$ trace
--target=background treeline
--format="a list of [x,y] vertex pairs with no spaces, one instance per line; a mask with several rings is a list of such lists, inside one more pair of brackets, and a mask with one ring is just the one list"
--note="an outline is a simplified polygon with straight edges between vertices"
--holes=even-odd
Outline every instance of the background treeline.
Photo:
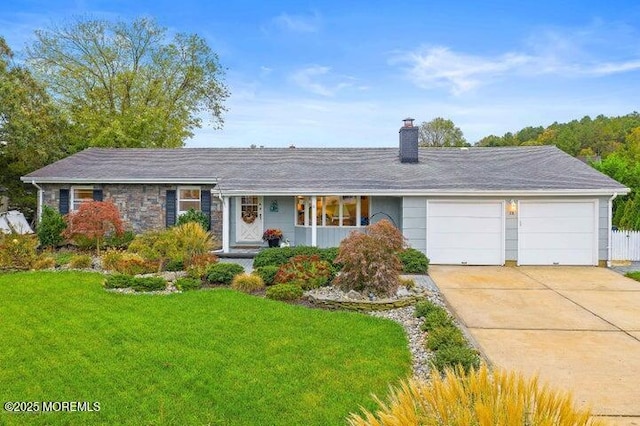
[[509,132],[501,136],[487,136],[476,143],[477,146],[515,146],[554,145],[571,155],[585,158],[595,168],[632,189],[627,196],[617,198],[614,202],[614,213],[613,224],[622,229],[640,230],[640,144],[640,113],[634,112],[623,116],[611,117],[600,115],[593,119],[588,116],[565,123],[554,123],[547,127],[526,127],[514,133]]

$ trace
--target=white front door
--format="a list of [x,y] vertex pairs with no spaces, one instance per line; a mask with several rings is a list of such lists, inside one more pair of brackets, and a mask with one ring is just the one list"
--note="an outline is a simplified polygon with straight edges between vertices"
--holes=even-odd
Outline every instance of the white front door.
[[263,201],[262,197],[254,196],[244,196],[236,198],[236,242],[258,242],[262,240],[263,228]]
[[598,261],[597,249],[598,245],[598,200],[575,201],[571,200],[563,201],[519,201],[518,222],[518,265],[597,265]]
[[479,201],[475,202],[461,201],[429,201],[427,208],[427,254],[432,264],[494,265],[504,265],[504,205],[502,201]]

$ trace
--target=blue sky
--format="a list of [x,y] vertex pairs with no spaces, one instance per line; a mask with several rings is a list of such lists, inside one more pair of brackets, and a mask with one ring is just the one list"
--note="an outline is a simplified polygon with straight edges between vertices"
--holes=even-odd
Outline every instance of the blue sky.
[[525,1],[277,1],[113,0],[107,1],[5,0],[0,3],[0,33],[18,54],[33,38],[33,31],[80,15],[112,19],[130,19],[149,15],[172,32],[196,33],[204,37],[220,57],[231,94],[223,130],[201,129],[186,146],[309,146],[395,146],[402,119],[410,115],[419,123],[441,116],[455,121],[470,143],[490,134],[501,134],[528,126],[547,125],[589,115],[620,115],[640,110],[640,1]]

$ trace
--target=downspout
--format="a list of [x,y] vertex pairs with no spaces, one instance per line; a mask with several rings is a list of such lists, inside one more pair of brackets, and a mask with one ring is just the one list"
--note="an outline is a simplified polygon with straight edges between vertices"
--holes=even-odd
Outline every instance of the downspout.
[[612,237],[612,215],[613,217],[612,206],[613,200],[618,196],[616,191],[608,201],[608,248],[607,263],[607,267],[611,267],[611,263],[612,249],[611,245]]
[[222,216],[222,252],[227,254],[230,250],[229,237],[230,228],[229,205],[229,197],[225,197],[223,196],[221,188],[217,182],[216,185],[218,192],[217,198],[222,202],[223,213]]
[[44,194],[43,189],[34,181],[36,180],[32,180],[31,183],[34,186],[38,189],[38,194],[37,215],[37,223],[40,223],[42,215],[43,200]]

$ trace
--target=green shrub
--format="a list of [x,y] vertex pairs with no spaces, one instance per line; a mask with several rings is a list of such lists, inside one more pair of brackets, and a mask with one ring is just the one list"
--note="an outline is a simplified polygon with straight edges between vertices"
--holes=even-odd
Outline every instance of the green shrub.
[[164,269],[167,271],[183,271],[184,269],[184,263],[182,259],[170,259],[166,264]]
[[399,253],[398,256],[403,265],[403,272],[407,274],[423,274],[427,273],[428,269],[429,261],[425,254],[418,250],[412,248],[408,248]]
[[277,273],[280,267],[270,265],[268,266],[264,266],[257,268],[253,271],[254,274],[260,276],[266,286],[270,286],[275,284],[274,280]]
[[167,282],[164,278],[160,277],[134,277],[132,283],[131,287],[136,291],[158,291],[166,289]]
[[136,236],[129,246],[127,251],[139,255],[144,260],[155,263],[157,271],[162,270],[165,264],[172,259],[182,259],[179,247],[176,239],[170,229],[159,231],[148,231],[142,234]]
[[423,324],[422,329],[426,331],[431,331],[436,328],[441,327],[454,326],[453,322],[449,315],[442,307],[438,309],[434,310],[425,315]]
[[265,288],[265,284],[261,277],[257,275],[251,274],[243,273],[235,276],[232,281],[231,288],[242,292],[249,293],[254,293],[262,290]]
[[326,248],[322,248],[307,246],[296,246],[294,247],[268,248],[263,249],[255,256],[253,264],[254,269],[255,269],[265,266],[276,266],[278,267],[289,261],[292,257],[303,255],[307,256],[318,255],[322,259],[333,265],[338,252],[338,247]]
[[274,280],[275,284],[290,283],[299,285],[302,289],[307,290],[323,286],[328,284],[332,273],[331,265],[327,262],[321,259],[319,255],[300,255],[292,257],[287,263],[280,266]]
[[319,249],[319,253],[318,253],[322,260],[324,260],[333,265],[339,253],[339,248],[337,247],[331,247],[329,248],[325,248]]
[[136,234],[132,230],[128,230],[119,235],[115,234],[105,237],[103,244],[104,248],[124,249],[123,250],[127,249],[130,244],[135,238]]
[[448,367],[452,367],[461,366],[465,372],[469,372],[472,368],[477,369],[480,364],[480,358],[477,351],[465,345],[448,345],[450,346],[445,346],[436,351],[433,362],[434,366],[441,372],[443,371]]
[[270,299],[278,300],[283,301],[292,301],[297,300],[301,298],[303,294],[302,288],[297,285],[293,284],[278,284],[267,288],[266,293],[266,297]]
[[200,288],[202,284],[201,280],[187,277],[183,277],[177,279],[175,283],[176,288],[181,291],[186,291],[195,290]]
[[244,272],[244,268],[238,264],[230,263],[217,263],[209,267],[207,271],[207,281],[211,283],[215,283],[227,285],[231,284],[232,281],[235,276]]
[[166,230],[156,231],[149,231],[137,236],[128,247],[128,251],[134,253],[138,254],[147,260],[156,263],[158,271],[165,269],[169,263],[173,263],[169,266],[175,270],[178,261],[182,262],[186,265],[192,264],[191,259],[198,256],[206,256],[213,247],[213,240],[211,234],[206,231],[196,222],[188,222],[178,226]]
[[253,264],[253,268],[256,269],[265,266],[279,266],[285,263],[294,255],[293,253],[294,247],[282,247],[280,248],[266,248],[262,250],[254,257]]
[[424,300],[416,303],[415,308],[415,317],[425,317],[429,313],[436,310],[441,310],[442,308],[434,303],[428,300]]
[[66,223],[62,215],[52,208],[45,205],[43,207],[41,219],[37,227],[37,235],[42,247],[56,247],[62,244],[64,240],[62,234],[66,227]]
[[203,212],[194,210],[195,209],[189,209],[187,212],[179,216],[175,225],[178,226],[191,222],[197,223],[205,230],[209,229],[209,219]]
[[32,268],[35,263],[37,258],[37,254],[36,250],[38,243],[37,237],[33,235],[7,234],[0,233],[0,270],[27,270]]
[[124,288],[129,288],[133,286],[134,277],[129,275],[123,274],[115,274],[107,276],[104,283],[104,287],[109,289]]
[[56,264],[56,260],[55,259],[52,255],[48,254],[43,254],[39,256],[38,257],[33,265],[33,269],[39,270],[55,268]]
[[92,266],[92,260],[91,256],[87,255],[73,255],[70,260],[68,264],[69,268],[76,269],[90,269]]
[[456,327],[446,326],[444,327],[438,327],[428,332],[426,343],[427,348],[433,351],[439,350],[447,346],[466,346],[467,344],[465,339],[461,331]]
[[74,252],[68,251],[58,251],[53,254],[54,257],[56,262],[56,266],[60,266],[67,265],[74,254]]

